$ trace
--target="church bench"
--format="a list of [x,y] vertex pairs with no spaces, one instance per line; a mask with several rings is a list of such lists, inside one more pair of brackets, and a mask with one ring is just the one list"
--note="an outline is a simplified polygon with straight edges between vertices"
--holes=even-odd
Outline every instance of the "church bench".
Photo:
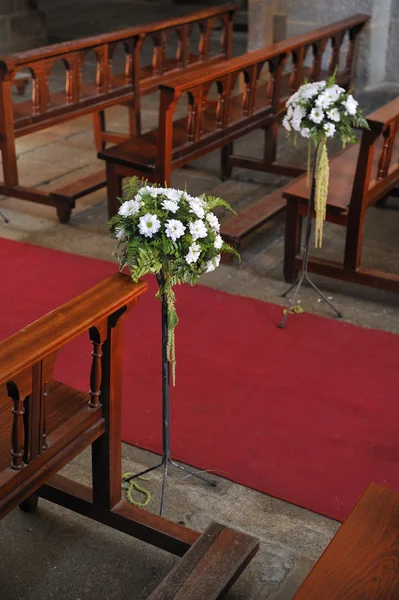
[[[338,77],[341,84],[347,88],[352,86],[354,80],[359,33],[370,18],[362,14],[339,22],[214,65],[186,75],[177,75],[167,83],[160,84],[159,128],[100,152],[98,157],[106,161],[109,216],[115,214],[119,205],[117,199],[121,194],[122,178],[136,175],[157,183],[170,185],[172,171],[216,149],[221,149],[222,178],[229,177],[233,167],[237,166],[285,175],[296,176],[304,171],[295,165],[279,164],[276,159],[279,112],[287,97],[299,87],[306,75],[312,80],[318,80],[322,74],[323,56],[330,40],[332,49],[327,69],[330,74],[339,66]],[[258,159],[236,156],[233,152],[233,141],[257,129],[265,130],[263,158]],[[340,49],[346,34],[349,39],[348,55],[343,66],[340,61]],[[187,117],[175,118],[175,112],[182,99],[187,102]],[[281,200],[277,211],[284,207],[285,202]],[[310,55],[311,61],[310,67],[306,59]]]
[[[195,590],[202,589],[207,600],[215,599],[231,586],[259,549],[259,541],[253,537],[213,522],[203,534],[136,507],[122,500],[121,455],[123,324],[129,312],[148,288],[145,282],[134,284],[128,275],[116,273],[0,343],[0,520],[17,507],[29,512],[36,509],[39,496],[182,558],[167,578],[175,590],[181,586],[184,599],[194,598]],[[91,364],[87,377],[87,393],[53,378],[57,356],[64,346],[85,332],[92,343]],[[90,445],[92,453],[92,487],[86,486],[61,475],[57,472]],[[158,591],[154,598],[167,598]]]
[[[364,223],[367,208],[385,198],[396,186],[399,180],[399,97],[366,117],[371,130],[363,129],[360,143],[350,147],[330,160],[330,181],[327,203],[326,220],[346,227],[344,259],[342,263],[310,256],[308,269],[318,274],[392,291],[399,291],[399,275],[361,267]],[[306,177],[302,176],[285,189],[284,194],[287,201],[284,265],[285,281],[294,282],[302,261],[299,257],[302,221],[307,212],[309,197],[309,190],[306,183]]]
[[366,600],[396,600],[399,596],[399,494],[376,484],[371,484],[333,539],[295,595],[293,600]]
[[[0,57],[0,149],[2,156],[4,181],[0,185],[0,194],[55,206],[61,222],[67,222],[77,199],[105,185],[105,172],[101,171],[74,183],[72,191],[68,186],[50,193],[37,188],[20,185],[19,181],[15,139],[91,113],[93,119],[94,135],[97,150],[104,149],[107,142],[118,143],[140,132],[141,122],[140,117],[141,97],[157,90],[158,84],[168,81],[172,74],[192,72],[205,65],[211,65],[231,57],[232,27],[237,5],[227,4],[221,6],[205,8],[183,17],[173,18],[147,25],[132,27],[113,32]],[[105,130],[105,109],[120,104],[128,106],[129,122],[129,135],[114,134]],[[52,89],[52,71],[60,64],[65,73],[65,88],[57,92]],[[13,101],[13,88],[22,93],[32,83],[32,97],[22,101]],[[124,50],[124,73],[117,73],[113,61],[120,48]],[[141,65],[147,39],[153,44],[151,65]],[[95,60],[92,70],[92,81],[84,81],[82,73],[90,63],[90,56]],[[177,39],[175,55],[169,56],[166,49],[168,38]],[[221,39],[216,50],[211,43],[211,35],[216,26]],[[192,48],[191,38],[197,45],[196,51]],[[199,41],[194,36],[197,28],[199,32]]]

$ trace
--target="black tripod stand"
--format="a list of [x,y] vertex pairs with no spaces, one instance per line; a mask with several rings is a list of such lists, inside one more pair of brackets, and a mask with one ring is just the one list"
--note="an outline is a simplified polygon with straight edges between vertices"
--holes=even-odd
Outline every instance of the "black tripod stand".
[[129,481],[159,468],[163,467],[163,480],[160,511],[161,517],[164,513],[166,494],[167,477],[169,464],[187,473],[204,481],[215,488],[216,482],[207,478],[203,475],[174,461],[171,456],[170,443],[170,366],[167,357],[168,325],[168,310],[166,294],[162,293],[165,283],[165,277],[162,270],[156,277],[161,291],[162,313],[162,441],[163,451],[160,463],[136,474],[124,480]]
[[280,328],[284,328],[287,319],[291,309],[294,304],[300,289],[305,279],[318,294],[331,308],[337,315],[340,319],[342,315],[328,299],[319,289],[310,278],[308,273],[309,251],[312,221],[315,205],[315,195],[316,183],[315,179],[316,163],[319,147],[319,143],[316,149],[312,173],[312,181],[310,197],[306,224],[306,228],[304,244],[304,252],[301,272],[296,280],[283,295],[285,298],[295,287],[295,291],[290,301],[283,319],[279,326]]

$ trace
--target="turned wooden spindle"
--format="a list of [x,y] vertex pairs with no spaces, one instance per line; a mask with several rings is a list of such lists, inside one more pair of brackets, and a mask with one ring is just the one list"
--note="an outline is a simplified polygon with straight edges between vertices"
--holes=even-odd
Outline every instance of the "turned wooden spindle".
[[67,104],[71,104],[74,100],[74,89],[73,72],[69,65],[68,65],[66,69],[66,82],[65,86],[66,98],[66,102]]
[[273,63],[269,63],[270,76],[268,81],[267,86],[266,94],[267,102],[271,104],[273,99],[275,82],[276,72],[274,65],[271,64]]
[[93,351],[91,352],[92,358],[93,356],[90,377],[90,393],[91,399],[88,405],[93,408],[97,408],[100,404],[100,400],[102,377],[102,360],[103,355],[102,348],[104,342],[99,339],[92,339],[93,347]]
[[43,426],[42,433],[42,451],[46,450],[48,445],[47,442],[47,416],[48,406],[47,402],[48,398],[48,386],[49,382],[45,382],[43,389],[42,404],[42,428]]
[[188,141],[193,141],[195,136],[196,123],[197,107],[195,103],[194,105],[194,98],[189,104],[188,124],[187,128],[188,132]]
[[384,141],[383,146],[379,160],[378,165],[377,175],[376,180],[383,179],[387,174],[389,166],[389,152],[392,134],[391,136],[391,127],[389,126],[383,131],[383,137]]
[[226,93],[224,89],[220,91],[216,110],[216,125],[217,129],[221,129],[223,126],[224,109],[225,103],[225,95]]
[[14,405],[12,411],[13,415],[12,434],[12,448],[11,453],[12,457],[11,468],[14,470],[21,470],[24,466],[23,460],[24,452],[24,440],[25,436],[24,419],[24,415],[25,411],[24,406],[24,400],[19,398],[19,393],[17,392],[13,398]]
[[[32,80],[32,102],[33,114],[36,114],[35,115],[40,113],[40,83],[39,79],[35,74]],[[48,84],[48,80],[46,77],[47,81],[47,86]]]

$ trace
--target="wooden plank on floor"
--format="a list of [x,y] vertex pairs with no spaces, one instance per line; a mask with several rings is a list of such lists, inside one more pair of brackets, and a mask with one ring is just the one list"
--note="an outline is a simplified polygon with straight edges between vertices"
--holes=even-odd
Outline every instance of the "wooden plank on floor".
[[230,588],[257,552],[259,547],[259,541],[250,535],[233,530],[217,523],[212,523],[147,600],[216,600]]
[[264,197],[260,200],[251,206],[230,219],[223,224],[221,230],[221,235],[227,242],[235,246],[239,245],[242,239],[251,233],[265,223],[269,219],[285,208],[286,202],[282,195],[287,185]]

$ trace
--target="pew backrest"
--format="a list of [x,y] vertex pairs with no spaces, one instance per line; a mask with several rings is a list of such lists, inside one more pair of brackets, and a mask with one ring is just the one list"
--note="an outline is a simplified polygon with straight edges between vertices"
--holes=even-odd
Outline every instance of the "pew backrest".
[[[13,121],[16,135],[21,135],[47,127],[72,117],[79,116],[136,98],[141,94],[153,91],[168,75],[181,69],[189,69],[203,63],[208,65],[231,56],[233,19],[238,5],[228,4],[204,9],[183,17],[174,18],[142,26],[131,27],[114,32],[58,44],[14,54],[0,58],[0,103],[8,108],[7,119]],[[12,102],[12,85],[21,69],[32,74],[32,100],[14,104],[14,114],[10,110]],[[55,65],[60,62],[65,66],[65,91],[54,93],[50,91],[51,73]],[[82,74],[86,58],[94,53],[96,65],[92,83],[84,85]],[[119,46],[123,47],[125,54],[124,72],[117,77],[113,71],[113,57]],[[148,38],[153,42],[152,63],[146,67],[141,66],[141,54],[144,43]],[[166,51],[166,42],[171,35],[177,36],[176,55],[169,58]],[[190,50],[190,37],[195,29],[199,27],[197,52],[193,55]],[[220,41],[215,53],[211,53],[211,38],[215,28]]]
[[[229,131],[232,139],[244,122],[249,125],[269,110],[271,120],[277,123],[279,110],[290,94],[294,93],[307,77],[311,81],[317,81],[322,73],[323,55],[331,42],[331,51],[327,70],[329,75],[338,69],[338,81],[347,89],[352,87],[355,73],[359,34],[370,18],[366,15],[358,15],[272,45],[197,71],[194,75],[177,75],[173,80],[160,85],[161,96],[160,100],[158,138],[159,151],[157,157],[158,171],[175,156],[176,165],[179,166],[179,157],[192,153],[206,145],[208,151],[220,145],[220,141],[229,142]],[[173,129],[174,112],[180,97],[187,95],[188,111],[186,134],[184,138],[180,137],[180,147],[175,148]],[[344,65],[340,59],[340,52],[346,36],[349,44]],[[209,124],[210,107],[213,107],[213,123]],[[216,99],[208,94],[216,87]],[[236,85],[241,76],[242,80],[241,86]],[[203,120],[207,115],[206,128]],[[237,87],[241,88],[235,97]],[[267,70],[266,77],[264,71],[265,65]],[[310,57],[310,66],[306,65]]]

